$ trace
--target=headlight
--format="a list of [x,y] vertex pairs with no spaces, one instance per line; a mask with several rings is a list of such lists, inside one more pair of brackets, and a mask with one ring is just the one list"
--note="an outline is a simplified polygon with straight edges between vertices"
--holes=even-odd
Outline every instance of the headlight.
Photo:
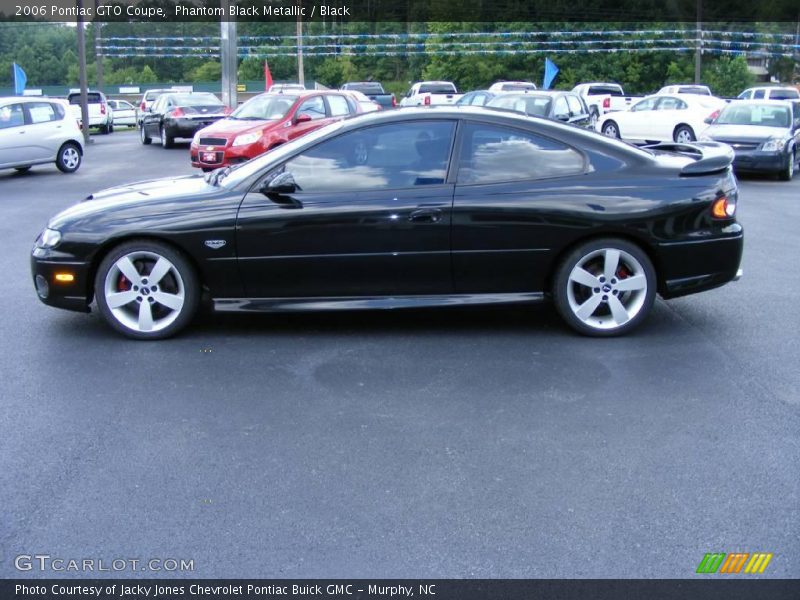
[[61,240],[61,233],[57,230],[46,228],[42,233],[37,241],[37,246],[41,248],[52,248],[56,246]]
[[763,151],[782,151],[786,144],[787,140],[779,138],[772,138],[762,144],[761,149]]
[[257,142],[261,137],[261,132],[255,132],[241,135],[236,137],[232,145],[235,146],[247,145]]

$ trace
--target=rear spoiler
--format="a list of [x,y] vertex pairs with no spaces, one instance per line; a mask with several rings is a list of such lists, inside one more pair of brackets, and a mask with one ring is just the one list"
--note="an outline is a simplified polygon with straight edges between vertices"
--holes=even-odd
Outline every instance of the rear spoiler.
[[715,142],[693,142],[691,143],[662,143],[645,146],[647,149],[674,153],[693,158],[694,162],[688,164],[682,168],[680,174],[685,176],[702,175],[724,170],[730,166],[734,159],[734,150],[726,144]]

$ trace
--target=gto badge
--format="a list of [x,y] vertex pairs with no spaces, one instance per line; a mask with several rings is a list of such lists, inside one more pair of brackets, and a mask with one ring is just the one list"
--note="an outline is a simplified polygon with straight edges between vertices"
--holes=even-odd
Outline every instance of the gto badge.
[[224,240],[206,240],[205,245],[210,248],[216,250],[221,248],[225,246],[227,242]]
[[210,146],[206,147],[206,150],[209,151],[214,151],[215,149],[215,147],[213,146]]

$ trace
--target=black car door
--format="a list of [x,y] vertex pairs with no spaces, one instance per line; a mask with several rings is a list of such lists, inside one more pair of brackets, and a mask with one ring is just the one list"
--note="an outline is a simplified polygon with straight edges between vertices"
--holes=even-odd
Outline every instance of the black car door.
[[167,97],[166,95],[161,95],[152,105],[150,111],[145,113],[143,117],[142,124],[147,135],[153,137],[158,137],[160,134],[160,129],[161,119],[164,111],[164,107]]
[[[451,293],[452,289],[450,265],[450,221],[454,186],[446,182],[455,129],[454,120],[421,120],[368,127],[348,132],[310,147],[265,175],[245,196],[237,219],[237,243],[240,271],[249,297],[367,296]],[[258,190],[267,182],[279,175],[291,174],[298,191],[270,197]]]
[[585,193],[587,161],[583,154],[560,141],[524,130],[478,122],[469,122],[462,125],[459,135],[459,154],[452,220],[452,259],[455,291],[459,293],[510,293],[542,291],[554,251],[568,235],[582,227],[567,216],[566,209]]

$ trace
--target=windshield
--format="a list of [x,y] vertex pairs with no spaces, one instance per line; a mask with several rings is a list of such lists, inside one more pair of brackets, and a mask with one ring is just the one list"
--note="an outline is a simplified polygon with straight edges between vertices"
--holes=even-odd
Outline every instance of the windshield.
[[229,118],[240,120],[277,120],[283,118],[287,113],[295,102],[296,98],[282,95],[264,95],[255,97],[246,102],[231,114]]
[[738,104],[730,105],[723,110],[714,124],[725,125],[735,125],[781,127],[789,127],[790,123],[790,112],[788,107],[778,106],[754,105],[746,105]]
[[501,89],[503,91],[518,91],[535,90],[536,88],[535,84],[522,82],[520,83],[506,83],[502,84]]
[[425,84],[420,86],[419,93],[444,94],[451,94],[456,93],[455,85],[451,84]]
[[795,99],[800,98],[800,93],[798,90],[790,89],[775,89],[770,92],[769,98],[779,100],[790,99]]
[[527,96],[501,96],[492,100],[488,106],[508,109],[534,116],[547,116],[551,102],[551,98],[547,97],[526,95]]
[[294,151],[343,127],[343,121],[337,121],[281,145],[245,163],[239,165],[229,170],[224,177],[219,179],[219,184],[227,188],[233,187],[252,176],[262,171],[270,165],[275,163],[285,157],[291,155]]
[[617,86],[591,86],[588,90],[588,96],[597,95],[610,95],[616,97],[620,97],[624,95],[621,87]]
[[192,93],[194,94],[177,95],[173,97],[174,100],[177,105],[187,107],[213,105],[221,105],[222,103],[217,97],[209,93]]
[[365,82],[363,83],[352,83],[346,84],[346,90],[352,90],[357,91],[366,94],[384,94],[384,91],[380,83],[373,83]]
[[[102,96],[98,93],[93,93],[89,92],[87,95],[87,103],[92,104],[97,104],[102,102]],[[73,105],[79,105],[81,100],[81,96],[78,92],[78,94],[71,94],[69,97],[69,103]]]
[[709,89],[702,86],[680,86],[678,92],[684,94],[707,95],[712,95]]

